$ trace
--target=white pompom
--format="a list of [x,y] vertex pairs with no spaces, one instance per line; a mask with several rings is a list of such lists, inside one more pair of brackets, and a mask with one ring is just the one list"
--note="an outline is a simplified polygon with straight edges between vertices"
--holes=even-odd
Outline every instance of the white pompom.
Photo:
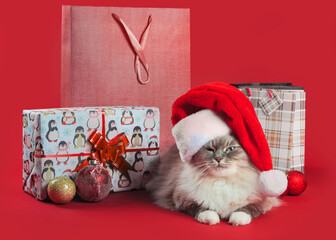
[[262,171],[259,177],[259,184],[261,189],[265,195],[272,197],[276,197],[281,195],[287,188],[287,186],[288,182],[285,173],[279,170],[271,170],[267,171]]

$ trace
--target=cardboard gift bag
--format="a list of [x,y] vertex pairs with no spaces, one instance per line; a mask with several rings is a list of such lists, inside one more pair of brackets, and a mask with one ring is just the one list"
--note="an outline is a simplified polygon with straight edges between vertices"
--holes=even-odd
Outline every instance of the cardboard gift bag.
[[149,106],[154,105],[161,109],[161,149],[173,143],[170,118],[172,102],[190,88],[190,20],[189,9],[140,8],[101,7],[63,6],[62,27],[62,72],[61,95],[62,107],[67,107],[111,105],[131,106],[136,105]]
[[304,91],[303,87],[292,86],[292,83],[247,83],[245,84],[232,84],[240,89],[250,100],[256,112],[258,118],[266,136],[271,152],[274,168],[284,171],[295,170],[304,171],[305,149],[305,109],[306,94]]

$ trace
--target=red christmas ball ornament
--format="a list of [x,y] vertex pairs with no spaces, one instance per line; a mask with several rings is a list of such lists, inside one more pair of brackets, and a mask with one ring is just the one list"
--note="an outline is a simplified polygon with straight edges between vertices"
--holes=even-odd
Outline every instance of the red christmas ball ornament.
[[97,202],[103,200],[109,193],[112,187],[112,183],[111,178],[107,170],[103,167],[99,165],[88,165],[81,169],[78,173],[76,177],[75,182],[77,189],[77,194],[84,200],[90,202]]
[[304,192],[307,186],[307,180],[305,176],[302,172],[293,170],[294,171],[291,171],[287,172],[288,183],[287,192],[288,195],[299,195]]

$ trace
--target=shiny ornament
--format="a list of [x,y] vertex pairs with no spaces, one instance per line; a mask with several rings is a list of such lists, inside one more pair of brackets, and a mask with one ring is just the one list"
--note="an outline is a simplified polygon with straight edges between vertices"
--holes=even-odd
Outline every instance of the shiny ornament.
[[81,169],[78,173],[76,177],[75,182],[77,189],[77,193],[83,200],[91,202],[95,202],[103,200],[109,193],[112,187],[112,183],[111,178],[107,170],[103,167],[99,165],[88,165]]
[[291,195],[298,195],[302,193],[306,189],[307,185],[307,180],[304,174],[301,172],[293,170],[294,171],[291,171],[287,172],[288,184],[287,191],[289,192],[286,194]]
[[48,187],[47,189],[49,198],[55,203],[60,204],[65,204],[71,201],[74,197],[76,193],[76,187],[73,181],[69,178],[64,176],[60,176],[53,179],[49,182]]

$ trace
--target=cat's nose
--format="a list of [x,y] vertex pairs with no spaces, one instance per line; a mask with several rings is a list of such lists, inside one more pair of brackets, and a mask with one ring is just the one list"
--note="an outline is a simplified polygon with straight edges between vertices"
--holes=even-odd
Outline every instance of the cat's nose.
[[224,158],[218,157],[217,157],[214,159],[218,162],[219,162]]

